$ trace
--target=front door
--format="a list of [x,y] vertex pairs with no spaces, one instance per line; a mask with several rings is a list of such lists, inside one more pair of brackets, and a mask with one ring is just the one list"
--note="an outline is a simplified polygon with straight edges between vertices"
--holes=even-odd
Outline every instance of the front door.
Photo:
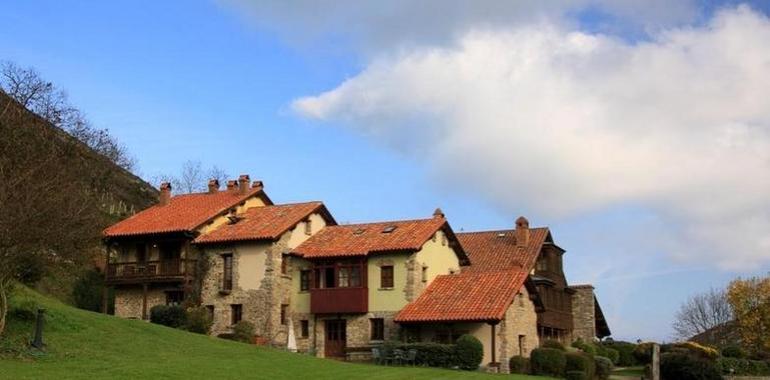
[[345,358],[346,336],[346,322],[343,318],[338,320],[329,320],[325,321],[325,357],[334,358]]

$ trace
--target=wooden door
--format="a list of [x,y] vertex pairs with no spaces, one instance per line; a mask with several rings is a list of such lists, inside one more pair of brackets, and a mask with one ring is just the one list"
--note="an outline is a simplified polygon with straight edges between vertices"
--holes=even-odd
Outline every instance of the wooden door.
[[346,322],[343,318],[338,320],[329,320],[325,321],[325,356],[332,358],[345,358],[346,336]]

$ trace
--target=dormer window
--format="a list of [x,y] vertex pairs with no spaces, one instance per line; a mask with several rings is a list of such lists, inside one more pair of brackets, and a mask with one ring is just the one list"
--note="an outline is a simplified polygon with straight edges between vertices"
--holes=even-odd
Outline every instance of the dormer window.
[[312,233],[312,226],[311,221],[308,217],[308,219],[304,224],[304,233],[307,235],[311,235]]

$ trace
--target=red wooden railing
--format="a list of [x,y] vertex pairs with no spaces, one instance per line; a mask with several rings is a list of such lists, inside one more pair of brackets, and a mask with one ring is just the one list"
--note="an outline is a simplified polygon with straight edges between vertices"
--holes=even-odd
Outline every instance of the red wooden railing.
[[316,288],[310,289],[311,299],[311,313],[364,313],[368,311],[368,289],[364,287],[351,288],[347,287],[339,287],[337,288]]

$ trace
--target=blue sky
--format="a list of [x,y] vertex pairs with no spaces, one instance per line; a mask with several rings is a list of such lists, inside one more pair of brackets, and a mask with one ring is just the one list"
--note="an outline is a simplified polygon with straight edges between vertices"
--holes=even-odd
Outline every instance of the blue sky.
[[[721,101],[730,97],[758,99],[767,86],[755,90],[749,83],[766,83],[767,77],[745,68],[768,57],[751,39],[728,36],[767,35],[767,3],[759,2],[740,8],[737,2],[624,2],[586,1],[570,6],[557,1],[542,6],[478,7],[450,1],[439,18],[429,6],[410,10],[408,3],[346,6],[341,2],[319,11],[309,2],[83,2],[29,1],[7,4],[0,16],[0,58],[36,68],[42,75],[68,91],[72,103],[84,110],[95,125],[108,128],[138,160],[139,174],[146,178],[178,171],[186,159],[224,168],[232,177],[245,172],[264,181],[275,202],[323,200],[340,222],[426,217],[441,206],[455,230],[509,229],[518,215],[525,214],[534,226],[549,225],[558,244],[567,250],[565,267],[570,282],[593,282],[617,338],[669,339],[672,315],[689,294],[725,285],[733,278],[770,271],[767,214],[745,211],[767,208],[764,147],[729,140],[749,155],[727,154],[699,136],[744,133],[758,144],[768,142],[768,107]],[[681,171],[670,170],[670,162],[693,160],[694,168],[718,161],[725,153],[729,164],[753,170],[756,192],[745,193],[732,177],[690,171],[686,162]],[[696,109],[724,103],[720,113],[694,113],[686,118],[665,109],[681,97],[659,104],[655,102],[681,92],[683,96],[705,94]],[[724,96],[709,94],[709,89],[672,85],[669,76],[681,72],[703,73],[693,83],[709,82],[715,70],[733,82],[714,82]],[[496,88],[498,70],[506,76],[518,71],[527,74],[509,87]],[[720,234],[758,243],[724,248]],[[734,228],[715,222],[717,213],[737,220]],[[685,145],[685,160],[661,147]],[[729,51],[752,52],[745,61],[729,58]],[[590,136],[610,136],[614,143],[605,147]],[[574,146],[597,143],[596,149],[572,152]],[[637,61],[645,61],[651,72],[640,76]],[[693,119],[714,129],[688,129]],[[641,139],[655,142],[653,150],[635,144]],[[579,158],[594,153],[607,156],[585,162]],[[635,92],[637,88],[658,80],[662,85]],[[681,52],[703,52],[676,62]],[[522,67],[523,57],[543,64]],[[658,152],[669,164],[655,167]],[[578,51],[567,59],[553,51]],[[624,124],[622,133],[602,126]],[[721,62],[717,69],[703,62]],[[559,129],[574,122],[574,130]]]

